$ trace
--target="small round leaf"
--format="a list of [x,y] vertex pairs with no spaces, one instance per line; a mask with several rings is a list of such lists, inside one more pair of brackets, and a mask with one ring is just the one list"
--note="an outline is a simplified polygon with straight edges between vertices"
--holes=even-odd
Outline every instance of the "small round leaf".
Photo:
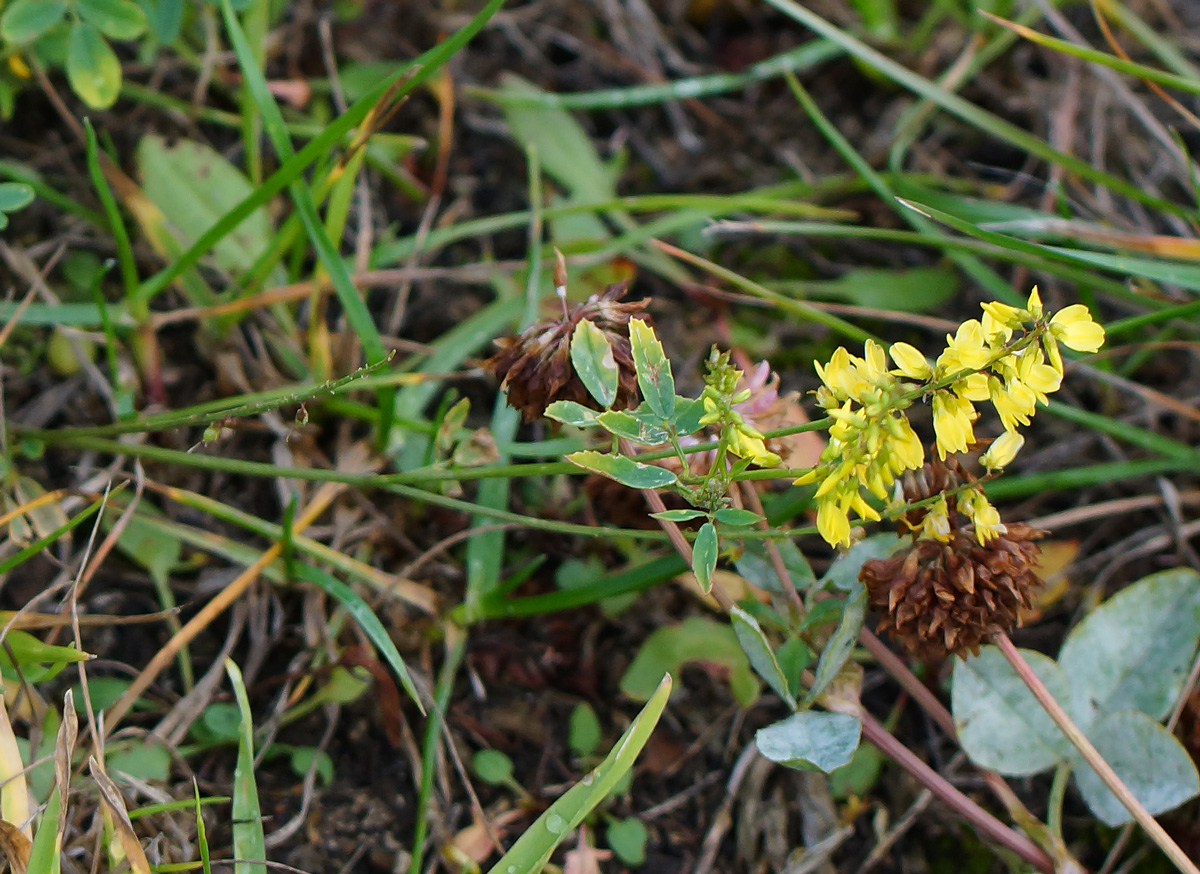
[[107,109],[115,103],[120,89],[122,74],[119,60],[105,39],[95,27],[84,22],[77,22],[72,26],[69,38],[66,67],[68,79],[74,92],[92,109]]
[[131,0],[77,0],[77,7],[83,19],[98,29],[109,38],[120,40],[128,40],[137,38],[146,30],[147,20],[142,8]]
[[65,12],[66,4],[60,0],[17,0],[9,6],[0,19],[0,35],[6,42],[20,44],[34,40],[61,20]]

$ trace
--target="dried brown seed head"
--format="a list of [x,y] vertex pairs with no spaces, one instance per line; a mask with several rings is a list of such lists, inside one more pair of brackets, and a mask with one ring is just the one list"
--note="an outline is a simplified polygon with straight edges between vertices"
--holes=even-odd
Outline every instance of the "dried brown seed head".
[[561,318],[540,320],[517,336],[496,340],[501,350],[483,365],[501,379],[501,389],[507,393],[510,404],[521,412],[526,423],[542,416],[547,406],[554,401],[570,400],[592,408],[598,407],[574,371],[570,355],[570,343],[575,327],[586,318],[602,331],[610,343],[619,373],[618,387],[613,409],[626,409],[637,404],[637,385],[628,332],[628,321],[647,307],[649,300],[620,302],[627,290],[627,281],[608,286],[602,293],[593,296]]

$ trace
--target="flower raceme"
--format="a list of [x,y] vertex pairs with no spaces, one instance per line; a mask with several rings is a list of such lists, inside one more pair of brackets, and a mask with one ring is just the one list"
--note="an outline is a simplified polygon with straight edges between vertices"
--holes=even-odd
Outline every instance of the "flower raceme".
[[[1005,430],[980,460],[990,470],[999,470],[1012,461],[1024,442],[1016,428],[1029,424],[1038,404],[1059,388],[1064,370],[1059,343],[1075,351],[1096,352],[1104,342],[1104,330],[1081,304],[1071,305],[1052,315],[1045,313],[1036,286],[1023,309],[992,301],[983,305],[983,317],[962,323],[932,366],[917,348],[898,342],[885,351],[877,342],[867,340],[862,358],[839,346],[826,364],[814,363],[822,384],[815,395],[833,421],[827,446],[815,468],[796,480],[796,484],[817,482],[818,530],[834,546],[851,543],[850,512],[862,521],[878,521],[879,514],[864,497],[863,491],[887,501],[898,476],[925,464],[924,451],[904,412],[922,395],[931,401],[938,457],[966,451],[975,443],[974,424],[978,418],[977,403],[991,402]],[[971,518],[979,544],[1005,532],[995,510],[978,491],[959,503],[959,509]],[[925,535],[937,538],[936,514],[932,515]],[[887,368],[888,356],[895,366]]]

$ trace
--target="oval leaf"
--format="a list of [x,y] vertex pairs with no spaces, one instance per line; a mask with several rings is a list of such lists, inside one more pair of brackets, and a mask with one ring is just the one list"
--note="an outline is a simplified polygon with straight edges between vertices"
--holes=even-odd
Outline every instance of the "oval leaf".
[[135,39],[143,33],[147,26],[147,19],[141,7],[131,0],[77,0],[77,7],[82,18],[112,39],[123,40]]
[[669,362],[653,328],[645,320],[636,318],[629,321],[631,349],[640,390],[649,408],[658,416],[669,421],[675,412],[675,386]]
[[1200,576],[1193,570],[1181,568],[1150,575],[1106,600],[1072,630],[1064,644],[1058,660],[1071,685],[1073,705],[1072,715],[1084,726],[1103,713],[1138,709],[1158,721],[1168,715],[1182,690],[1200,638]]
[[596,412],[574,401],[554,401],[544,411],[543,416],[576,427],[589,427],[596,424]]
[[6,213],[20,210],[33,201],[35,195],[32,187],[23,183],[11,182],[0,183],[0,212]]
[[[158,135],[147,135],[140,140],[137,149],[137,160],[145,194],[161,210],[167,225],[184,246],[190,246],[231,210],[255,191],[245,175],[218,152],[206,144],[185,140],[169,145]],[[273,233],[267,207],[259,207],[214,245],[211,256],[213,263],[224,271],[239,274],[249,270],[266,250]]]
[[566,460],[586,470],[603,475],[632,488],[644,489],[665,487],[678,481],[675,473],[660,467],[639,463],[623,456],[601,453],[589,450],[572,453],[566,456]]
[[31,41],[48,30],[60,21],[65,13],[66,5],[62,0],[16,0],[5,11],[0,20],[0,35],[6,42],[19,44]]
[[605,409],[611,406],[616,397],[619,375],[611,344],[603,331],[588,319],[582,319],[574,330],[570,345],[570,354],[575,371],[592,397]]
[[753,704],[759,694],[759,687],[745,655],[731,627],[700,616],[691,616],[678,625],[659,627],[644,641],[619,682],[622,693],[637,701],[647,700],[665,672],[677,678],[680,668],[687,662],[720,667],[719,674],[728,678],[730,689],[740,705],[746,707]]
[[[1174,736],[1157,722],[1142,712],[1129,710],[1102,715],[1087,732],[1089,739],[1134,795],[1153,816],[1177,807],[1200,793],[1200,777],[1188,752]],[[1079,761],[1074,776],[1081,794],[1093,813],[1112,828],[1132,821],[1132,817],[1089,766]]]
[[673,509],[649,514],[654,518],[677,523],[689,521],[706,516],[705,512],[697,509]]
[[731,624],[739,642],[751,665],[758,674],[790,707],[794,707],[794,701],[787,678],[782,669],[769,642],[757,621],[743,609],[735,605],[729,611]]
[[756,734],[756,743],[763,756],[772,761],[802,770],[818,770],[827,773],[850,762],[858,746],[861,733],[861,723],[853,717],[845,714],[814,711],[810,710],[795,714],[779,722],[759,730]]
[[711,591],[712,583],[712,575],[715,570],[719,551],[719,545],[716,530],[711,522],[706,522],[700,529],[693,547],[692,570],[706,595]]
[[609,410],[596,416],[596,422],[615,436],[623,437],[641,445],[652,446],[667,442],[671,438],[667,431],[651,423],[647,423],[629,412]]
[[715,520],[723,525],[736,526],[748,526],[753,525],[762,520],[762,516],[749,510],[734,508],[725,508],[715,511],[714,516]]
[[845,601],[839,626],[822,651],[813,683],[805,697],[806,703],[811,703],[830,685],[850,657],[855,643],[862,628],[867,602],[867,591],[863,585],[856,583],[856,589]]
[[72,26],[69,38],[66,71],[73,91],[92,109],[107,109],[116,102],[121,83],[121,65],[115,54],[99,31],[91,25],[84,22],[77,22]]
[[[1066,739],[997,648],[983,647],[979,655],[955,663],[951,689],[953,714],[962,747],[976,764],[1006,775],[1023,776],[1044,770],[1068,758],[1070,748]],[[1068,701],[1067,679],[1056,662],[1039,653],[1022,649],[1022,654],[1059,703]]]

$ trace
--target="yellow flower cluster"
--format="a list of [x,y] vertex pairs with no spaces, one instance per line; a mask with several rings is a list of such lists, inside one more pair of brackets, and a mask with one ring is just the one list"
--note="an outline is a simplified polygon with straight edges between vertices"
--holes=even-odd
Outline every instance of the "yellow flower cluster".
[[[767,468],[779,465],[781,460],[779,456],[766,448],[763,434],[745,421],[741,413],[731,408],[733,403],[739,403],[750,397],[751,390],[747,389],[734,396],[729,404],[722,404],[720,399],[707,392],[701,396],[705,413],[699,421],[700,425],[705,426],[724,422],[731,426],[727,434],[727,450],[733,455],[744,458],[761,467]],[[740,379],[741,371],[735,371],[736,378]]]
[[[963,322],[932,366],[918,349],[906,343],[893,344],[888,352],[896,368],[888,369],[883,347],[868,340],[861,358],[839,347],[826,365],[815,364],[823,384],[815,394],[834,422],[818,466],[795,481],[799,484],[817,482],[818,529],[828,543],[847,546],[851,540],[850,512],[863,521],[879,521],[879,512],[864,498],[863,489],[883,501],[899,474],[922,467],[925,453],[904,412],[921,393],[930,398],[938,457],[967,451],[975,442],[976,402],[991,402],[1006,430],[980,459],[989,470],[999,470],[1012,461],[1024,442],[1016,427],[1028,424],[1037,407],[1062,383],[1063,366],[1059,343],[1077,351],[1096,352],[1104,342],[1104,331],[1083,305],[1071,305],[1048,319],[1035,286],[1024,309],[994,302],[983,304],[983,319]],[[978,489],[961,494],[957,507],[972,520],[980,543],[1005,531],[998,514]],[[936,504],[925,516],[924,535],[941,539],[949,531],[944,504],[940,516]]]

